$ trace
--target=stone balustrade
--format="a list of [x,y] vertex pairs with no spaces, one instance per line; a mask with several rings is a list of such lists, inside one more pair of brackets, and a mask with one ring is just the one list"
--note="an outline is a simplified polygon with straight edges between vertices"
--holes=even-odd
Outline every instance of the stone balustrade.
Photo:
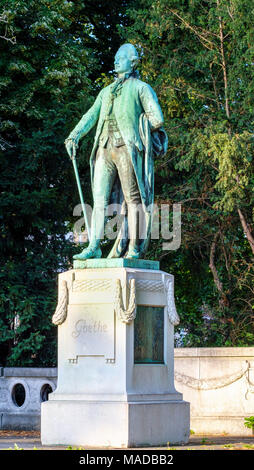
[[183,394],[184,399],[190,402],[191,429],[196,433],[213,434],[225,433],[230,435],[251,436],[252,430],[244,427],[244,417],[254,416],[254,347],[223,347],[219,348],[175,348],[175,388]]
[[57,381],[57,368],[35,368],[9,367],[0,369],[0,429],[40,430],[40,424],[41,402],[46,401],[49,393],[55,390]]

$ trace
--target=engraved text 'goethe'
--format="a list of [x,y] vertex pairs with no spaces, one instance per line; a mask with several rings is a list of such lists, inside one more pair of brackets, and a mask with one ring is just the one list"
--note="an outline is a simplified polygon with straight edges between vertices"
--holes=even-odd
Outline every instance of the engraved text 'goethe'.
[[100,321],[89,319],[85,320],[81,319],[75,323],[75,329],[72,333],[72,337],[76,338],[83,334],[92,333],[94,334],[99,333],[107,333],[108,331],[108,326],[107,324]]

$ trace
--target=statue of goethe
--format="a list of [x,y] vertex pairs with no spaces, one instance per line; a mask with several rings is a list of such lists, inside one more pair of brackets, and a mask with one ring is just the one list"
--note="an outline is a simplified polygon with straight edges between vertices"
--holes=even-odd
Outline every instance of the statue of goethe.
[[[147,248],[151,232],[152,208],[154,197],[154,170],[153,160],[156,155],[165,153],[167,148],[167,137],[163,128],[163,115],[156,94],[150,85],[140,80],[136,69],[138,62],[138,54],[133,44],[125,44],[120,47],[115,56],[114,66],[117,77],[115,81],[100,91],[93,105],[84,115],[65,141],[68,154],[72,157],[76,152],[79,141],[84,136],[97,124],[97,128],[92,151],[90,158],[92,190],[94,203],[91,226],[91,235],[89,245],[79,254],[74,256],[75,259],[101,258],[102,254],[100,247],[100,243],[104,233],[104,219],[102,208],[106,208],[111,203],[118,203],[122,206],[123,221],[113,247],[108,257],[142,258]],[[140,226],[143,230],[140,236]]]

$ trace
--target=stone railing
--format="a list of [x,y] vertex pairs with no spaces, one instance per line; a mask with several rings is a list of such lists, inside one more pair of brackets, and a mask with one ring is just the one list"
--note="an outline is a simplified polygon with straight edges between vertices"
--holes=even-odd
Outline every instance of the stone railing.
[[197,433],[226,433],[230,435],[251,435],[252,431],[244,426],[244,417],[254,416],[254,347],[227,347],[223,348],[175,348],[175,388],[182,393],[185,400],[190,402],[191,418],[191,429]]
[[17,367],[15,368],[0,368],[0,429],[10,429],[35,430],[40,429],[40,414],[41,402],[48,400],[48,393],[55,391],[57,380],[57,368],[25,368]]

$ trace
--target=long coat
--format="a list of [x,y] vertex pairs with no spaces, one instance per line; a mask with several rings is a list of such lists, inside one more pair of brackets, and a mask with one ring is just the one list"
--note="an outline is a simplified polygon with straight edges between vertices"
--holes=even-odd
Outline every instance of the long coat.
[[[147,241],[150,237],[152,208],[154,193],[153,183],[154,179],[153,168],[153,157],[155,153],[164,154],[167,148],[167,138],[163,128],[163,115],[155,92],[149,85],[134,77],[131,77],[124,81],[120,93],[114,98],[114,112],[118,127],[130,155],[136,176],[141,198],[147,221],[147,240],[142,244],[141,251],[144,252],[147,246]],[[114,82],[100,91],[93,105],[84,115],[69,136],[77,143],[84,136],[98,123],[92,151],[90,159],[92,188],[93,182],[95,157],[99,139],[111,105],[111,93]],[[126,250],[128,245],[127,236],[121,238],[120,233],[109,256],[114,257],[122,256]],[[113,202],[120,202],[120,192],[113,188],[112,194],[116,195]],[[126,217],[124,232],[127,234]],[[151,137],[156,135],[155,140]],[[119,186],[119,179],[116,184]],[[156,130],[159,132],[153,134]]]

